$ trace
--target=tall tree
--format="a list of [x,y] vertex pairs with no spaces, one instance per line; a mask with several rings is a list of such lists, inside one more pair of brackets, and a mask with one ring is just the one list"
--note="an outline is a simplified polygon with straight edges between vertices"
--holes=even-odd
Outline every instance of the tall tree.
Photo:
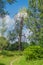
[[16,29],[19,39],[18,40],[19,46],[19,50],[23,49],[22,48],[21,40],[22,38],[22,32],[24,24],[24,23],[27,19],[27,12],[26,8],[22,8],[24,9],[20,10],[19,14],[18,12],[18,17],[19,17],[16,21]]
[[29,7],[28,11],[29,15],[29,21],[28,19],[29,23],[28,25],[29,27],[33,33],[31,41],[35,41],[37,43],[38,42],[39,43],[43,43],[42,39],[43,41],[43,0],[29,0]]
[[19,45],[19,50],[21,50],[21,41],[22,35],[23,23],[24,19],[23,21],[23,17],[21,17],[20,27],[19,34],[19,43],[18,41]]

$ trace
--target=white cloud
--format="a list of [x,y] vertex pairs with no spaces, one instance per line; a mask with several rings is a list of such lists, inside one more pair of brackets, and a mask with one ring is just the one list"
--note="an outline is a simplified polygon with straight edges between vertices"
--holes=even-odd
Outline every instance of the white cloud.
[[4,19],[5,19],[7,26],[8,29],[12,28],[13,24],[15,27],[15,22],[13,18],[12,18],[8,15],[6,15]]

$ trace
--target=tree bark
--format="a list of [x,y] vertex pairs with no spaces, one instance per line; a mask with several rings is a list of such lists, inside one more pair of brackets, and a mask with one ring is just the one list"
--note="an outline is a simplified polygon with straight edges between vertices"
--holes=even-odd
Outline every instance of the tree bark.
[[19,49],[21,52],[22,46],[21,41],[22,35],[23,23],[23,17],[21,17],[20,27],[19,36]]

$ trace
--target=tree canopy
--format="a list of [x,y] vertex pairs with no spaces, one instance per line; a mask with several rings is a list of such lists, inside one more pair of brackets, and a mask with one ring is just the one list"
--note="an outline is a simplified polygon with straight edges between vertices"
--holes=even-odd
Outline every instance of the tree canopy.
[[42,38],[43,40],[43,0],[29,0],[29,4],[28,13],[29,15],[28,26],[31,30],[33,33],[31,41],[35,41],[37,43],[38,42],[39,43],[43,43]]

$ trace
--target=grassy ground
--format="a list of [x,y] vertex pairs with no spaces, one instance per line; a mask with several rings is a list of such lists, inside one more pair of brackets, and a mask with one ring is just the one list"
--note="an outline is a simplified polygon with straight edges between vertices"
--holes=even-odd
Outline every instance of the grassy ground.
[[13,58],[14,57],[10,57],[0,56],[0,65],[10,65],[10,63]]
[[10,65],[11,61],[16,59],[19,55],[19,51],[15,51],[11,52],[12,51],[7,51],[1,52],[0,50],[0,65]]
[[43,65],[43,59],[39,60],[26,61],[25,57],[24,56],[20,56],[20,53],[17,51],[12,51],[14,52],[7,51],[8,55],[6,55],[6,52],[2,53],[0,53],[0,65],[10,65],[11,63],[12,62],[13,62],[12,65]]
[[38,60],[26,61],[24,56],[22,56],[19,60],[19,57],[17,61],[12,64],[14,65],[43,65],[43,59],[39,60]]

